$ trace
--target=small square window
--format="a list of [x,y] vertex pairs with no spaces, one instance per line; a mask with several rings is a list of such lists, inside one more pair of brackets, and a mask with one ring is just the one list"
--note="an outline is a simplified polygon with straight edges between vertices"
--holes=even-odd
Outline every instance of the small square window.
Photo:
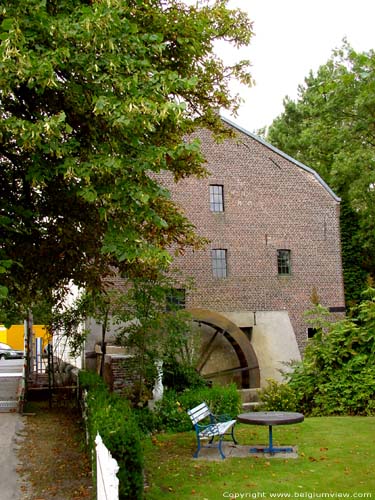
[[281,250],[277,250],[277,256],[278,274],[281,275],[290,275],[291,273],[291,252],[290,250],[280,249]]
[[224,210],[224,189],[223,185],[210,185],[210,210],[213,212],[223,212]]
[[308,339],[310,339],[314,337],[317,332],[317,329],[312,327],[308,327],[310,328],[307,328],[307,333]]
[[227,278],[227,249],[212,249],[211,252],[212,266],[213,276],[217,278]]
[[183,309],[185,308],[186,298],[186,293],[185,289],[181,289],[173,288],[169,290],[169,291],[166,298],[167,300],[167,308],[166,306],[167,311],[173,311]]

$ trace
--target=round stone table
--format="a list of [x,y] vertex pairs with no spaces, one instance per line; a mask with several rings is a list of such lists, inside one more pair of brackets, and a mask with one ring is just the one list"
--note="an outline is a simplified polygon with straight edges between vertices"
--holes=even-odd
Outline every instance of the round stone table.
[[299,423],[304,420],[304,414],[293,412],[274,412],[270,411],[268,412],[254,412],[244,413],[237,416],[237,421],[244,424],[257,425],[267,425],[269,428],[269,443],[268,447],[258,447],[250,448],[250,453],[268,453],[272,454],[280,452],[293,452],[293,447],[274,447],[273,444],[272,427],[276,425],[287,425]]

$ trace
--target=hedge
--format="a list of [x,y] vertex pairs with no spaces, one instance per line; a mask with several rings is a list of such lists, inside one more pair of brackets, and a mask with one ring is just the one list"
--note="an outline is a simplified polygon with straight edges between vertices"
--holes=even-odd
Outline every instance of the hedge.
[[110,392],[101,378],[94,373],[81,371],[79,375],[80,387],[87,390],[87,395],[85,408],[87,429],[89,438],[89,445],[92,450],[95,445],[94,441],[97,433],[101,436],[103,442],[119,465],[119,471],[117,475],[119,479],[119,496],[120,500],[139,498],[143,498],[143,457],[140,434],[136,419],[128,401]]

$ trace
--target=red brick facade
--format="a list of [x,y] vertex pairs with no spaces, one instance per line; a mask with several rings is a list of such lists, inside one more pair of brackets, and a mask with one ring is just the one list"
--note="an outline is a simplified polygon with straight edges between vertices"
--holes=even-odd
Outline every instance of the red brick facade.
[[[205,249],[197,252],[188,251],[174,262],[185,275],[194,277],[195,289],[187,296],[186,307],[204,308],[219,312],[264,311],[288,310],[300,349],[304,347],[307,337],[307,325],[303,315],[305,311],[311,308],[311,295],[316,291],[323,306],[343,308],[344,302],[339,223],[339,200],[315,172],[243,130],[236,128],[237,138],[217,144],[208,131],[202,130],[198,135],[202,142],[202,149],[207,161],[207,168],[211,175],[205,179],[190,178],[175,184],[170,179],[164,178],[176,202],[182,206],[189,219],[196,225],[198,233],[208,238],[210,242]],[[227,249],[227,278],[213,278],[211,258],[211,249]],[[224,212],[214,212],[210,210],[209,188],[211,184],[224,185]],[[291,260],[291,275],[283,276],[278,274],[277,252],[280,248],[290,250]]]

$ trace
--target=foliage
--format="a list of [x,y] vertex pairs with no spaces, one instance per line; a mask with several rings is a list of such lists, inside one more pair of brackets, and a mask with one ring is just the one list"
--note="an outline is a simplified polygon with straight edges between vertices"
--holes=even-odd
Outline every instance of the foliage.
[[134,383],[126,395],[135,406],[144,406],[152,396],[151,392],[157,376],[156,363],[162,361],[165,385],[181,390],[187,387],[206,384],[194,368],[194,352],[198,352],[196,344],[199,339],[193,334],[190,314],[174,301],[174,292],[181,292],[181,286],[184,286],[184,293],[190,285],[174,277],[171,269],[168,275],[160,271],[153,270],[149,277],[122,280],[120,286],[98,293],[81,293],[69,306],[54,310],[50,320],[50,329],[63,335],[68,341],[71,354],[76,355],[80,352],[86,337],[87,331],[83,329],[82,325],[87,317],[95,318],[102,326],[102,348],[104,353],[105,345],[105,336],[109,320],[115,329],[117,343],[125,347],[127,352],[133,356],[132,366],[134,370]]
[[94,442],[97,432],[102,438],[104,443],[118,463],[119,471],[117,475],[119,479],[119,499],[143,498],[143,456],[138,426],[129,404],[126,400],[109,393],[102,379],[95,374],[81,371],[79,377],[81,387],[88,391],[86,400],[87,408],[87,429],[89,434],[90,448],[94,450]]
[[57,332],[62,335],[67,339],[70,350],[70,354],[73,356],[77,356],[81,351],[88,332],[82,327],[85,318],[92,314],[94,317],[95,309],[93,299],[89,294],[82,293],[78,295],[72,303],[68,306],[63,304],[59,307],[53,308],[48,319],[48,327],[51,332]]
[[341,241],[343,268],[345,300],[348,310],[361,301],[361,294],[365,287],[366,281],[368,281],[368,274],[364,266],[361,236],[360,218],[358,212],[351,207],[349,202],[343,197],[341,202],[340,219]]
[[336,323],[320,322],[317,329],[317,333],[310,339],[302,362],[294,366],[294,371],[289,374],[289,385],[296,395],[299,409],[306,414],[321,415],[366,415],[375,413],[375,289],[369,288],[365,294],[365,299],[359,304],[357,312],[353,316]]
[[143,394],[147,388],[152,389],[156,376],[155,363],[161,361],[165,361],[186,362],[182,355],[188,351],[187,346],[192,335],[191,330],[191,317],[187,311],[173,305],[168,299],[172,290],[178,289],[182,284],[174,280],[172,276],[160,272],[151,277],[128,279],[125,284],[126,292],[118,294],[111,310],[114,322],[118,324],[117,333],[117,342],[122,345],[134,356],[137,376],[136,391],[133,395],[135,405],[144,403]]
[[1,195],[0,296],[4,313],[16,309],[22,312],[30,308],[38,294],[53,301],[65,294],[71,282],[90,291],[102,289],[102,278],[116,269],[124,273],[137,267],[153,267],[170,262],[171,257],[167,250],[172,246],[178,251],[187,244],[195,248],[201,243],[192,226],[157,181],[157,174],[165,169],[177,180],[189,175],[205,176],[199,142],[184,139],[198,127],[207,127],[219,134],[224,129],[215,110],[224,108],[235,111],[240,101],[228,91],[232,77],[250,85],[249,64],[244,60],[227,66],[212,52],[216,40],[228,40],[236,47],[249,44],[252,25],[244,13],[227,8],[227,0],[207,1],[189,6],[178,0],[61,0],[26,0],[22,1],[4,0],[0,6],[0,103],[1,125],[0,185]]
[[173,389],[177,392],[181,392],[185,389],[203,387],[207,385],[207,381],[198,373],[195,367],[188,363],[174,358],[171,356],[163,366],[163,384],[165,387]]
[[349,304],[358,300],[358,292],[365,288],[366,273],[375,276],[375,170],[374,137],[375,53],[372,49],[368,52],[356,53],[345,40],[340,50],[335,50],[330,60],[319,68],[316,74],[310,73],[303,85],[299,86],[299,95],[296,101],[284,98],[284,111],[271,125],[267,138],[272,144],[315,169],[343,199],[342,233],[344,253],[344,277],[347,290],[347,300]]
[[164,430],[180,432],[190,430],[192,427],[191,421],[186,411],[205,401],[214,414],[226,414],[230,415],[234,418],[239,414],[241,405],[240,396],[234,384],[226,387],[219,386],[188,389],[179,394],[175,391],[171,390],[166,390],[162,400],[156,404],[156,413],[157,425],[159,429]]
[[292,412],[297,411],[297,397],[292,387],[285,383],[280,383],[275,380],[269,379],[271,380],[267,380],[267,386],[259,391],[259,396],[261,403],[261,411],[290,411]]

